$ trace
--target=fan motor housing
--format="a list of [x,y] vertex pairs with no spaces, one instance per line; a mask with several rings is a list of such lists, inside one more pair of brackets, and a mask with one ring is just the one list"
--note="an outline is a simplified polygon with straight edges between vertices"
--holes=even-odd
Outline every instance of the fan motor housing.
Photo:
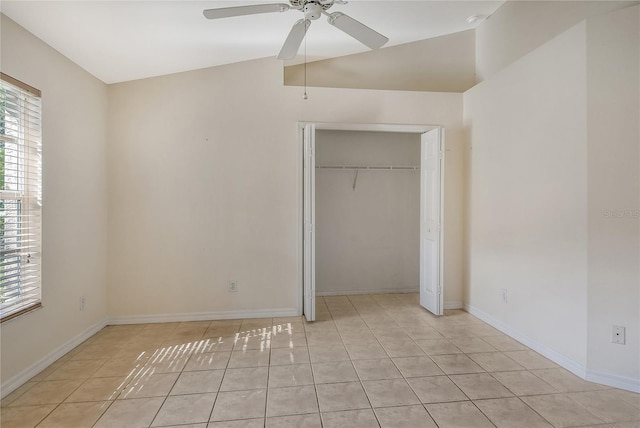
[[321,16],[323,9],[319,4],[312,2],[308,3],[306,3],[303,8],[303,12],[305,16],[306,19],[311,20],[316,20]]
[[303,10],[305,4],[312,3],[316,3],[321,6],[323,10],[327,10],[334,4],[334,0],[315,0],[317,1],[311,0],[290,0],[289,2],[292,8],[300,10]]

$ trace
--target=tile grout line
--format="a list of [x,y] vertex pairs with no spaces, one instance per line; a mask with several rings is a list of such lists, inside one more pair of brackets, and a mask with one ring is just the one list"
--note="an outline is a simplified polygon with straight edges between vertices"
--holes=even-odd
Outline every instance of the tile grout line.
[[318,409],[318,417],[320,421],[321,428],[325,425],[322,417],[322,413],[320,407],[318,390],[317,389],[317,384],[315,380],[315,376],[311,359],[311,352],[309,348],[309,344],[306,335],[306,330],[305,325],[303,320],[303,329],[305,332],[305,340],[307,352],[309,356],[309,365],[315,393],[316,397],[316,402]]
[[[267,421],[267,416],[269,397],[270,393],[269,388],[269,383],[271,368],[271,358],[272,354],[271,341],[271,335],[269,339],[269,358],[267,366],[267,382],[265,388],[266,388],[265,395],[265,408],[263,420],[263,426],[266,427]],[[273,319],[272,321],[272,325],[269,333],[270,335],[273,333]]]
[[[221,391],[222,384],[226,375],[226,372],[228,368],[229,363],[233,354],[233,350],[235,347],[235,341],[234,344],[229,352],[229,357],[225,365],[225,368],[217,390],[216,396],[210,412],[209,411],[209,416],[207,422],[207,427],[211,423],[211,419],[217,402]],[[240,329],[238,325],[238,332],[235,333],[236,339]],[[211,324],[213,324],[213,320],[212,322]]]
[[[362,380],[354,365],[354,361],[351,357],[347,349],[347,352],[350,358],[350,362],[353,369],[359,381],[361,387],[370,406],[371,410],[378,425],[380,428],[381,424],[380,421],[373,405]],[[338,329],[338,333],[346,349],[346,344],[344,340]],[[349,298],[348,298],[350,302],[353,307],[353,304]],[[354,306],[354,309],[358,310]]]

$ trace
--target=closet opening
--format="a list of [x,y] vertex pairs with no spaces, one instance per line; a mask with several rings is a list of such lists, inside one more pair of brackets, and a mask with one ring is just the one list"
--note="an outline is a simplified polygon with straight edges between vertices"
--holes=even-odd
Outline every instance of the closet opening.
[[300,248],[300,309],[308,321],[314,321],[316,296],[419,292],[421,305],[434,314],[441,315],[443,310],[442,257],[442,219],[444,134],[440,126],[339,124],[327,123],[301,123],[299,129],[301,167]]

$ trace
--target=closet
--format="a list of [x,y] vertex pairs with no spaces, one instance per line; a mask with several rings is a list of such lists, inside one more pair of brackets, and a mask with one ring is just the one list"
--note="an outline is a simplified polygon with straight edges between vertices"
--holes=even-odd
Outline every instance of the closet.
[[315,135],[315,276],[316,296],[374,293],[418,292],[420,288],[420,174],[421,134],[415,133],[327,130],[318,129]]

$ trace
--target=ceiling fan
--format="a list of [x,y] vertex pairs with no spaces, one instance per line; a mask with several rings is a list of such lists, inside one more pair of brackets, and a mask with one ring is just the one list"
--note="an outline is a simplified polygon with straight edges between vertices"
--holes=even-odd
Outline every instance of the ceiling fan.
[[349,16],[341,12],[328,13],[327,10],[335,4],[347,4],[342,0],[289,0],[290,4],[283,3],[242,6],[211,9],[204,10],[204,16],[209,19],[217,19],[240,16],[266,13],[283,12],[293,9],[304,13],[304,18],[297,21],[293,26],[277,58],[283,60],[294,59],[301,44],[312,21],[316,20],[322,15],[328,16],[328,23],[336,27],[362,43],[371,49],[378,49],[388,42],[388,38]]

